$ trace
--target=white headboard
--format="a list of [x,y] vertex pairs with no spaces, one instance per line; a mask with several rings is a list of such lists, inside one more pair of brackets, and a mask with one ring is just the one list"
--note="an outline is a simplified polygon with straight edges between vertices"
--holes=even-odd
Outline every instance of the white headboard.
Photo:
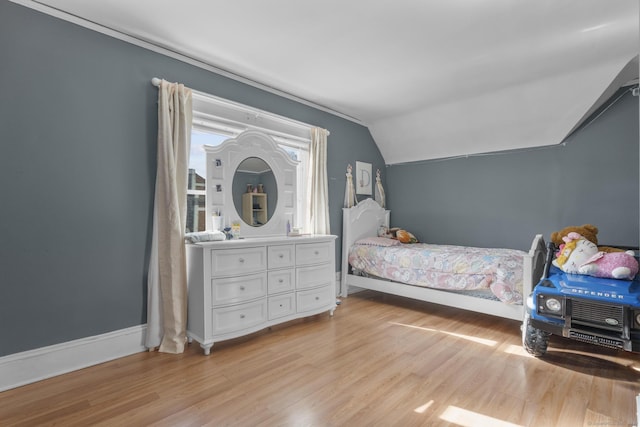
[[390,211],[383,208],[373,199],[369,198],[360,202],[355,206],[351,208],[343,208],[342,258],[341,275],[341,294],[346,296],[346,276],[349,271],[348,256],[349,248],[358,240],[367,237],[377,236],[378,230],[381,225],[389,226]]

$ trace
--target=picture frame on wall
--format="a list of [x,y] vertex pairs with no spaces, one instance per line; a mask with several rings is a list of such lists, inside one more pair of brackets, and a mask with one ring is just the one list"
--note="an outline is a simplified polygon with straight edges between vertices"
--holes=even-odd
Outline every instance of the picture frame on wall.
[[356,161],[356,174],[355,178],[356,184],[356,194],[367,195],[372,195],[372,164],[364,162]]

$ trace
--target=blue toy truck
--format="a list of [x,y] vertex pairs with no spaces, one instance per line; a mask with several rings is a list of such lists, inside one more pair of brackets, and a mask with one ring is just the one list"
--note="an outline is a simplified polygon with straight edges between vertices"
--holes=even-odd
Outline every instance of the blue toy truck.
[[543,276],[528,298],[525,317],[522,328],[523,345],[527,352],[537,357],[541,357],[546,353],[550,336],[553,334],[601,346],[633,352],[640,352],[640,273],[632,280],[606,279],[577,274],[568,274],[551,264],[556,247],[550,242],[547,249],[547,254]]

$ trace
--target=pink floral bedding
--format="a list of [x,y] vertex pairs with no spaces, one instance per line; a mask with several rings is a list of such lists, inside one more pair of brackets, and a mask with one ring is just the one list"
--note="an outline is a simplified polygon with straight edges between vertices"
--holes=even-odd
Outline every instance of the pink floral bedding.
[[510,249],[481,248],[418,243],[392,246],[363,245],[357,244],[352,246],[349,253],[349,263],[355,269],[382,278],[412,285],[455,291],[466,291],[488,289],[502,302],[513,304],[522,304],[523,258],[526,252]]

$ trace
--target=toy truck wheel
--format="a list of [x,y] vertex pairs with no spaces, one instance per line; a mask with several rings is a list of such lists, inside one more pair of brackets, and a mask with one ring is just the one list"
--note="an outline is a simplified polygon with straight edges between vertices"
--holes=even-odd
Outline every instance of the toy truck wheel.
[[546,353],[550,334],[534,327],[531,324],[529,315],[526,315],[522,327],[522,336],[523,346],[527,352],[536,357],[541,357]]

